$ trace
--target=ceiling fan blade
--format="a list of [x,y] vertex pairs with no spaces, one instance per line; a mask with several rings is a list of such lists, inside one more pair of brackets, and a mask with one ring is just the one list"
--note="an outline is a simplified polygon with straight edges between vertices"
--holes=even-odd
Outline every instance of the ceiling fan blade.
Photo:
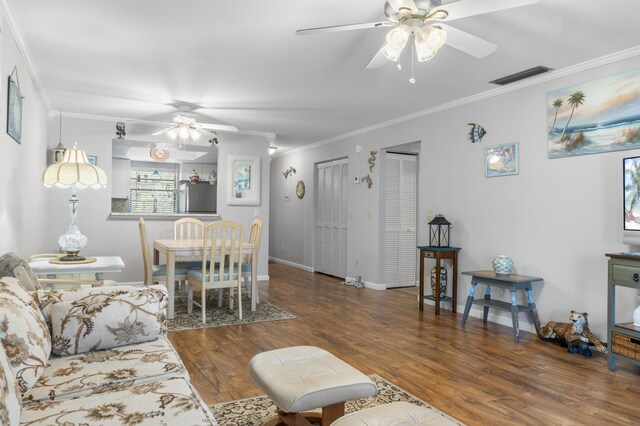
[[170,126],[170,127],[163,129],[152,134],[154,136],[162,135],[162,134],[166,133],[174,128],[176,126]]
[[372,69],[381,67],[387,64],[387,63],[391,61],[382,53],[382,49],[380,49],[372,58],[366,66],[365,68],[368,69]]
[[441,21],[448,21],[502,10],[512,8],[538,3],[540,0],[460,0],[460,1],[434,8],[431,12],[438,10],[445,10],[449,15]]
[[445,24],[437,24],[447,33],[446,44],[452,47],[477,58],[483,58],[494,52],[497,48],[497,45],[466,32]]
[[296,35],[306,35],[319,33],[334,32],[356,30],[372,28],[380,27],[384,27],[396,25],[390,22],[371,22],[373,23],[350,24],[330,26],[313,28],[301,29],[296,31]]
[[229,132],[237,132],[238,128],[235,126],[230,125],[214,124],[202,123],[198,123],[199,126],[204,130],[217,130]]
[[414,0],[387,0],[387,2],[394,10],[398,11],[402,8],[408,8],[414,11],[418,11],[418,8]]

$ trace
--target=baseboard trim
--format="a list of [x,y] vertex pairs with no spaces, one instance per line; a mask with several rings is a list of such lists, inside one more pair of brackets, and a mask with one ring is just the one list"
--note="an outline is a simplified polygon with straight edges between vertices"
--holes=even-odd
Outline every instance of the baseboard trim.
[[314,268],[304,265],[299,264],[282,259],[277,258],[269,256],[270,261],[283,264],[299,269],[309,272],[314,272]]
[[[386,285],[384,284],[379,284],[371,282],[365,281],[364,282],[365,288],[369,288],[375,290],[386,290]],[[346,282],[355,281],[355,277],[348,277],[349,276],[345,277]]]

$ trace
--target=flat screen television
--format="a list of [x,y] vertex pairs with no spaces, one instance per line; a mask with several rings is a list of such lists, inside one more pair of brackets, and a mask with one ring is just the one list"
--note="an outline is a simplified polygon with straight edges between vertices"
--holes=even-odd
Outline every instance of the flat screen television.
[[623,158],[623,182],[622,201],[623,243],[631,245],[640,245],[640,156]]

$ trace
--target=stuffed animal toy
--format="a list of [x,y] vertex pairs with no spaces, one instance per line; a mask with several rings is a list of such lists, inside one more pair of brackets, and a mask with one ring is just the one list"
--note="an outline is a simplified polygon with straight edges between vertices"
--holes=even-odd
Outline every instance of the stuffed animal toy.
[[599,352],[606,352],[606,348],[598,338],[590,332],[588,325],[588,313],[582,313],[572,310],[570,317],[571,323],[558,323],[551,321],[541,328],[541,339],[545,341],[554,341],[562,345],[567,347],[570,353],[579,353],[588,356],[592,355],[591,351],[588,346],[590,344],[594,345]]

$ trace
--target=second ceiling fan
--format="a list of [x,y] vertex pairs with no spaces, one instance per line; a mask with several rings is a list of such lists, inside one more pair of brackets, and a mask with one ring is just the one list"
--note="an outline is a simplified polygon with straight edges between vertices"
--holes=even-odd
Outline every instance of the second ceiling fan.
[[461,0],[442,5],[441,0],[386,0],[384,11],[387,21],[357,24],[338,25],[297,30],[296,34],[301,35],[382,27],[391,28],[386,37],[386,43],[367,64],[366,69],[381,67],[390,61],[397,61],[402,51],[412,36],[418,61],[423,62],[432,58],[445,43],[450,46],[478,58],[483,58],[496,50],[498,46],[476,36],[443,23],[471,16],[537,3],[540,0]]

